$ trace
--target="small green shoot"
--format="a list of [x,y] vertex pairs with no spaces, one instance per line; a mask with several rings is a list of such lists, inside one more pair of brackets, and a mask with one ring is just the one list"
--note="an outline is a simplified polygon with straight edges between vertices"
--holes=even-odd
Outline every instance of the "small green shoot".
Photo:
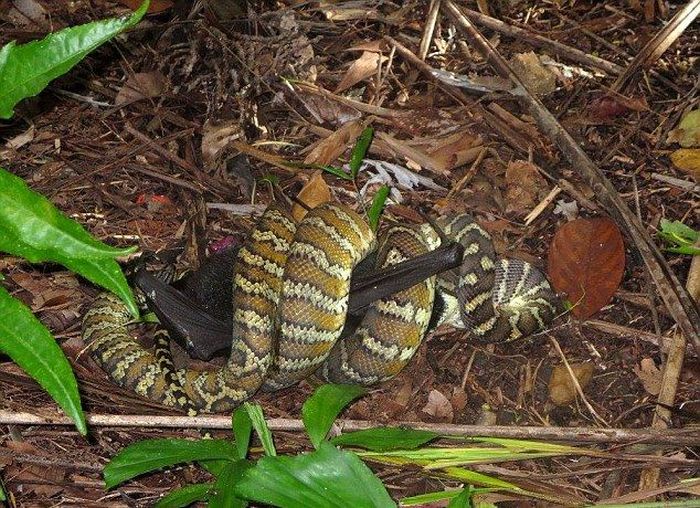
[[350,173],[353,180],[357,177],[359,170],[368,150],[372,140],[374,132],[373,128],[368,126],[362,132],[358,138],[352,151],[349,163]]
[[663,250],[679,254],[694,255],[700,255],[700,248],[696,247],[695,245],[700,237],[700,232],[697,231],[679,221],[669,221],[665,219],[661,219],[660,223],[661,229],[658,235],[671,247],[667,247]]
[[242,406],[250,419],[252,425],[261,441],[265,453],[269,456],[277,456],[276,451],[272,437],[272,435],[268,427],[263,414],[262,409],[259,405],[245,402]]
[[373,201],[368,213],[369,224],[373,231],[377,230],[380,217],[390,190],[388,186],[384,185],[376,192]]

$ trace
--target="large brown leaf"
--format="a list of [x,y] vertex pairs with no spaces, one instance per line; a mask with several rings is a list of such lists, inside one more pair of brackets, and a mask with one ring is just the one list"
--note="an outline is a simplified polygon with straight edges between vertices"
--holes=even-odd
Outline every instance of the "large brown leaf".
[[614,221],[608,218],[595,218],[591,219],[577,219],[562,226],[556,234],[550,247],[548,259],[548,271],[550,279],[557,292],[566,294],[567,298],[573,305],[572,313],[580,319],[587,319],[610,301],[622,278],[625,264],[625,254],[622,236]]

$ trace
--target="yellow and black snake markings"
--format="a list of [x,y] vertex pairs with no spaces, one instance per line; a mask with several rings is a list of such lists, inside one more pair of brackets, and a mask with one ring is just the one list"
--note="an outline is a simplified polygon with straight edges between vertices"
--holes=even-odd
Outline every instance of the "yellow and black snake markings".
[[[339,338],[346,319],[351,274],[354,267],[375,247],[375,238],[369,226],[357,213],[340,204],[324,204],[310,211],[298,226],[283,209],[268,207],[238,255],[234,270],[232,352],[225,366],[213,371],[174,370],[161,340],[156,342],[161,351],[157,356],[144,349],[128,332],[130,317],[123,303],[112,294],[102,293],[86,312],[83,323],[83,336],[93,357],[117,384],[166,405],[179,407],[191,412],[228,412],[262,388],[271,391],[289,386],[314,373],[329,382],[371,384],[394,377],[409,361],[427,333],[437,289],[448,304],[440,320],[464,326],[478,342],[498,342],[512,340],[545,327],[556,313],[556,297],[542,274],[527,263],[516,260],[497,260],[488,234],[467,214],[439,223],[449,238],[459,241],[466,248],[462,267],[437,280],[433,277],[371,305],[358,328],[348,337]],[[429,226],[417,229],[394,225],[381,236],[377,259],[378,266],[389,266],[434,249],[440,243],[436,234]]]

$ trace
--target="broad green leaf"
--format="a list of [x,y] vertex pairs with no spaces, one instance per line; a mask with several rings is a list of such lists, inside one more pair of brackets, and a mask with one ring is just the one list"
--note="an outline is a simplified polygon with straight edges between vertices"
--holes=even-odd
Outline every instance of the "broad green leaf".
[[255,466],[247,470],[240,482],[236,484],[235,491],[239,497],[284,508],[303,508],[319,506],[326,508],[380,508],[396,506],[389,496],[381,482],[372,472],[355,454],[337,449],[327,442],[322,442],[315,452],[293,456],[262,457]]
[[276,452],[272,436],[264,417],[261,406],[247,402],[246,402],[241,406],[247,413],[251,421],[252,425],[259,437],[266,455],[272,456],[276,456]]
[[139,314],[127,281],[114,258],[134,252],[136,248],[117,249],[104,244],[91,236],[81,225],[65,216],[47,199],[30,189],[22,179],[5,170],[0,167],[0,251],[22,257],[34,263],[49,261],[59,263],[80,274],[89,280],[117,294],[127,305],[134,316]]
[[438,437],[439,434],[427,431],[400,428],[396,427],[381,427],[352,432],[344,433],[331,439],[330,442],[335,445],[351,446],[360,447],[379,452],[400,449],[414,449]]
[[372,127],[366,127],[359,136],[351,153],[351,157],[349,163],[350,172],[352,179],[356,178],[367,151],[372,140],[374,131]]
[[214,489],[214,483],[204,483],[200,484],[189,485],[172,491],[158,501],[153,508],[184,508],[198,501],[206,501],[209,497]]
[[195,441],[182,439],[155,439],[141,441],[128,446],[113,458],[105,467],[103,473],[107,488],[111,488],[127,480],[151,471],[181,463],[187,462],[220,459],[233,461],[237,460],[235,445],[229,440],[220,440],[208,439]]
[[368,218],[370,226],[373,231],[377,230],[380,217],[390,190],[388,186],[383,185],[374,196],[372,204],[368,212]]
[[74,422],[81,435],[86,435],[86,427],[84,415],[82,411],[76,380],[70,365],[63,352],[49,332],[24,304],[12,297],[4,288],[0,286],[0,321],[0,350],[6,354],[44,388]]
[[470,486],[466,486],[458,495],[451,499],[449,503],[447,508],[471,508],[471,499],[473,494],[473,490]]
[[353,385],[327,384],[318,387],[312,395],[304,403],[302,409],[302,419],[310,440],[315,448],[319,448],[320,443],[324,440],[333,423],[342,410],[353,400],[365,394],[366,390],[362,387]]
[[245,471],[252,466],[247,460],[240,460],[239,461],[228,463],[218,477],[216,483],[216,493],[209,502],[209,508],[245,508],[249,503],[245,500],[237,497],[234,489],[236,485],[240,480]]
[[0,49],[0,118],[7,119],[12,116],[14,106],[21,100],[38,94],[54,79],[66,73],[89,53],[124,30],[135,25],[147,11],[149,4],[147,0],[132,15],[98,21],[64,29],[58,32],[50,34],[41,40],[19,45],[12,41]]
[[224,468],[230,461],[228,460],[201,460],[196,463],[207,471],[212,475],[216,477],[220,475]]
[[247,455],[251,437],[252,429],[252,422],[246,408],[240,407],[233,413],[232,420],[232,424],[237,452],[240,459],[245,459]]

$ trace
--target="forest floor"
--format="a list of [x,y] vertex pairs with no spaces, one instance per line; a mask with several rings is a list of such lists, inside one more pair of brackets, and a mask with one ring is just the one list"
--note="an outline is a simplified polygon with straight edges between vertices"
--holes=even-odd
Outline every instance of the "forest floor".
[[[572,166],[551,137],[538,129],[534,117],[513,94],[443,5],[433,21],[427,2],[276,2],[234,13],[229,2],[163,3],[167,8],[98,50],[36,98],[24,102],[13,120],[0,124],[0,163],[103,241],[116,246],[138,245],[143,251],[181,251],[178,268],[195,267],[216,245],[242,239],[255,221],[250,213],[282,195],[314,201],[328,195],[341,202],[367,208],[381,183],[393,188],[382,221],[424,222],[424,217],[470,212],[492,236],[499,254],[525,259],[545,271],[572,246],[553,248],[554,233],[573,219],[611,215],[624,240],[624,252],[604,254],[579,269],[581,278],[594,278],[609,257],[622,282],[603,274],[601,309],[586,317],[565,312],[542,334],[506,345],[477,346],[463,332],[443,326],[427,338],[408,367],[396,378],[373,388],[343,414],[343,418],[393,424],[410,422],[523,426],[637,429],[686,428],[699,418],[691,403],[700,400],[700,361],[690,339],[686,345],[631,236],[599,189],[593,190],[579,167]],[[699,35],[697,20],[663,54],[619,84],[616,79],[684,4],[641,0],[598,2],[461,2],[473,22],[613,185],[618,198],[642,221],[646,235],[663,248],[657,234],[662,218],[699,228],[697,169],[676,168],[671,159],[678,146],[669,136],[683,115],[700,103],[698,71]],[[102,466],[123,446],[144,438],[199,436],[197,429],[92,426],[87,440],[70,427],[17,424],[3,427],[0,458],[5,486],[17,506],[147,506],[168,490],[207,475],[191,467],[149,475],[106,493],[101,477]],[[649,490],[658,486],[661,499],[688,499],[676,486],[680,480],[699,476],[698,447],[655,442],[651,437],[634,444],[613,442],[597,446],[609,451],[663,455],[658,479],[647,462],[601,458],[565,458],[473,467],[524,486],[565,494],[572,503],[650,499]],[[13,258],[0,258],[4,286],[26,303],[51,330],[74,365],[86,411],[101,415],[177,415],[112,385],[86,353],[80,335],[82,311],[99,290],[58,266],[34,266]],[[102,0],[67,2],[5,2],[0,19],[0,44],[31,41],[53,30],[125,13],[125,6]],[[3,409],[17,413],[57,415],[54,402],[11,362],[0,364]],[[395,499],[457,485],[410,469],[381,467],[377,472]],[[344,162],[358,135],[367,124],[376,130],[367,165],[353,183],[313,167]],[[313,386],[304,382],[281,392],[254,396],[269,418],[296,419]],[[581,393],[554,403],[551,393],[565,361],[581,371]],[[691,269],[691,256],[665,253],[665,264],[684,285]],[[298,432],[276,433],[281,450],[303,450],[310,445]],[[669,411],[656,404],[660,392],[670,407],[685,403],[685,411]]]

